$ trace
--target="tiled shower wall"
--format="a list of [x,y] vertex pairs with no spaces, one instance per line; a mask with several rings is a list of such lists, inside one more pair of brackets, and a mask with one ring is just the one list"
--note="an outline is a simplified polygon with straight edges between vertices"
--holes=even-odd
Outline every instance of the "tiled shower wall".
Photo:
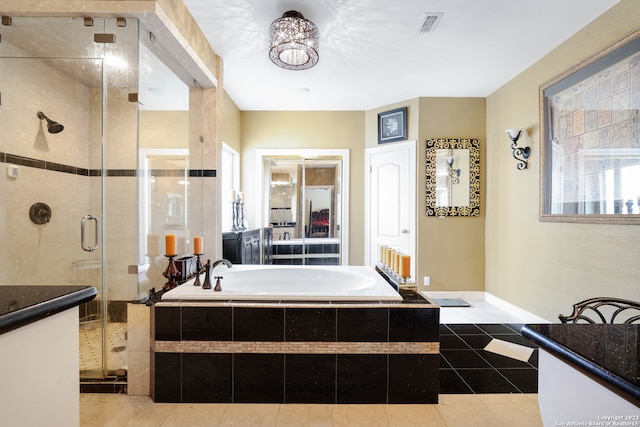
[[[127,95],[130,88],[109,88],[107,113],[106,132],[105,164],[107,168],[105,187],[106,216],[101,213],[102,186],[100,176],[102,151],[101,120],[102,93],[100,88],[91,87],[69,77],[43,61],[36,59],[0,59],[0,74],[4,82],[9,80],[11,84],[3,85],[1,115],[3,126],[0,160],[4,166],[11,164],[19,166],[19,176],[15,179],[3,175],[0,181],[0,193],[9,203],[2,203],[0,219],[0,257],[8,262],[0,271],[0,284],[29,284],[78,283],[96,285],[98,275],[87,260],[99,260],[102,255],[100,250],[89,253],[82,250],[80,244],[80,225],[82,217],[89,214],[99,217],[100,227],[106,230],[108,282],[118,285],[110,289],[110,299],[132,299],[135,295],[135,277],[128,276],[126,267],[135,256],[136,200],[136,179],[134,174],[136,166],[136,104],[128,102]],[[28,215],[30,206],[37,202],[47,203],[52,211],[51,222],[42,225],[32,224]],[[37,110],[66,126],[61,133],[51,134],[46,131],[46,123],[37,119]],[[87,237],[89,243],[93,242],[93,223],[89,221]]]

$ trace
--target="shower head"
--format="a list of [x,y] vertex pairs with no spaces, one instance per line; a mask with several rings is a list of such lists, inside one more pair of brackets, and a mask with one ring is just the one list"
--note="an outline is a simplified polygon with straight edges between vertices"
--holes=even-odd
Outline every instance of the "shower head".
[[61,132],[64,128],[64,126],[59,123],[52,120],[47,117],[43,112],[39,111],[37,113],[37,117],[41,120],[46,120],[47,122],[47,129],[49,133],[55,134]]

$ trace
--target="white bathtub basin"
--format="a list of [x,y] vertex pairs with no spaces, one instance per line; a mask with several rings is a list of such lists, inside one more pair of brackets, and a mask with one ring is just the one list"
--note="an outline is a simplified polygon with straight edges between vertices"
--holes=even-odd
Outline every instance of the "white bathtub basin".
[[[212,287],[216,287],[214,276],[222,276],[221,283],[222,291],[217,292],[212,289],[204,289],[193,285],[195,278],[163,294],[162,300],[269,300],[340,301],[402,301],[402,297],[371,267],[357,266],[281,266],[235,265],[230,269],[223,265],[218,265],[211,276]],[[205,275],[201,274],[200,279],[204,284]]]

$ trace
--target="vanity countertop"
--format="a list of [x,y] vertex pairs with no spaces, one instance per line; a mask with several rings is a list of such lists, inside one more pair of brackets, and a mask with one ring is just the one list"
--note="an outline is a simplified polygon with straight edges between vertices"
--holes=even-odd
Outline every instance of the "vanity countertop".
[[521,334],[543,349],[572,366],[586,373],[602,384],[625,397],[636,405],[640,405],[640,325],[616,324],[544,324],[540,325],[524,325]]
[[2,334],[63,311],[95,298],[97,291],[94,286],[61,286],[55,285],[47,286],[25,285],[23,286],[0,286],[0,334]]

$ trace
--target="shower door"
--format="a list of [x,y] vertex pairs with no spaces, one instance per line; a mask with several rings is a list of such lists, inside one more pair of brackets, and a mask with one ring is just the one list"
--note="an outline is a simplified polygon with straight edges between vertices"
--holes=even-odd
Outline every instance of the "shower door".
[[126,302],[136,298],[136,277],[126,274],[127,261],[136,257],[136,195],[137,105],[129,100],[129,93],[137,93],[137,21],[112,19],[4,18],[0,30],[0,161],[12,175],[0,181],[0,196],[4,201],[0,215],[0,285],[92,285],[99,291],[96,299],[80,307],[80,375],[84,378],[99,379],[126,375]]

